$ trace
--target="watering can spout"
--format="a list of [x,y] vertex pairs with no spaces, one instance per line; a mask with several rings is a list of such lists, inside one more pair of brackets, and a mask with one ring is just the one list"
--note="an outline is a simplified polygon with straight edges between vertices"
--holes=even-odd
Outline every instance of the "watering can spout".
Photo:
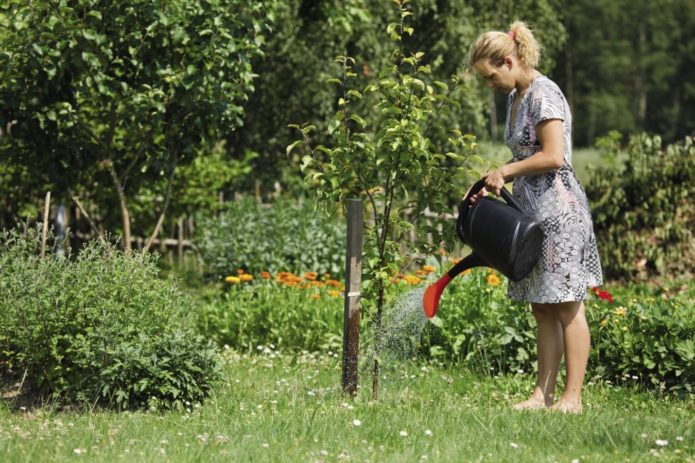
[[440,299],[443,292],[449,282],[459,274],[467,269],[485,264],[483,260],[476,253],[472,253],[460,261],[436,282],[428,287],[423,298],[423,306],[425,313],[428,318],[432,318],[437,314]]

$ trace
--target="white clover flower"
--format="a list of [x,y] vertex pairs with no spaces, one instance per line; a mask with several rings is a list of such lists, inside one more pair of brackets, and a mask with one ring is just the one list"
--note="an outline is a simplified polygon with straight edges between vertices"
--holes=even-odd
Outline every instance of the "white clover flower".
[[400,434],[401,437],[407,437],[408,434],[407,431],[403,430],[401,430],[399,434]]
[[361,426],[362,423],[361,422],[359,419],[354,419],[352,423],[353,425],[353,426],[357,427]]
[[655,442],[656,445],[662,447],[667,446],[668,444],[668,440],[665,440],[657,439]]
[[511,442],[510,445],[511,447],[517,449],[515,448],[519,448],[519,445],[513,442]]
[[425,431],[425,435],[430,436],[434,435],[433,434],[431,430],[430,429],[426,429]]

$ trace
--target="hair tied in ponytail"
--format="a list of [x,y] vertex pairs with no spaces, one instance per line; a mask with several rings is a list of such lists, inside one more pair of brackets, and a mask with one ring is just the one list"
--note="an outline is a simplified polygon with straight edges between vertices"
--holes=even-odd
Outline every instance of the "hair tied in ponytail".
[[511,37],[514,42],[516,38],[516,32],[512,31],[510,31],[506,33]]

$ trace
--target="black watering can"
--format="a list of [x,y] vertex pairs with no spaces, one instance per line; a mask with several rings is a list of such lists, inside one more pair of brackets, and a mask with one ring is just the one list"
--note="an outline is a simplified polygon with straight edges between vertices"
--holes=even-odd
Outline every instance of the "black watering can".
[[518,203],[506,189],[501,188],[501,195],[507,204],[489,197],[480,197],[471,207],[471,198],[483,189],[485,183],[484,178],[473,185],[460,204],[456,230],[460,239],[474,250],[459,262],[435,283],[429,286],[424,294],[423,305],[426,314],[430,319],[436,314],[442,292],[450,281],[464,270],[477,266],[488,266],[497,270],[513,281],[519,281],[528,275],[540,257],[543,235],[541,223],[523,212]]

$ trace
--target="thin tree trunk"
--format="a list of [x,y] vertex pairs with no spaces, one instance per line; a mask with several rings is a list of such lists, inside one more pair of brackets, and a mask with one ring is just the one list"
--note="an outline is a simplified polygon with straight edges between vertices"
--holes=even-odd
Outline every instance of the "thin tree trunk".
[[167,190],[164,203],[162,207],[161,212],[158,219],[153,232],[143,248],[143,252],[147,253],[151,246],[153,241],[157,236],[163,223],[173,190],[173,181],[176,169],[177,160],[177,156],[174,154],[171,171],[169,176]]
[[86,210],[82,204],[79,200],[79,198],[75,195],[71,189],[69,188],[68,193],[70,197],[78,208],[79,210],[84,216],[87,220],[94,233],[98,236],[100,240],[103,240],[103,236],[101,234],[99,229]]
[[109,158],[108,162],[110,174],[117,192],[119,201],[119,205],[121,210],[123,230],[123,247],[127,254],[131,254],[131,226],[127,201],[122,183],[118,177],[112,162]]

